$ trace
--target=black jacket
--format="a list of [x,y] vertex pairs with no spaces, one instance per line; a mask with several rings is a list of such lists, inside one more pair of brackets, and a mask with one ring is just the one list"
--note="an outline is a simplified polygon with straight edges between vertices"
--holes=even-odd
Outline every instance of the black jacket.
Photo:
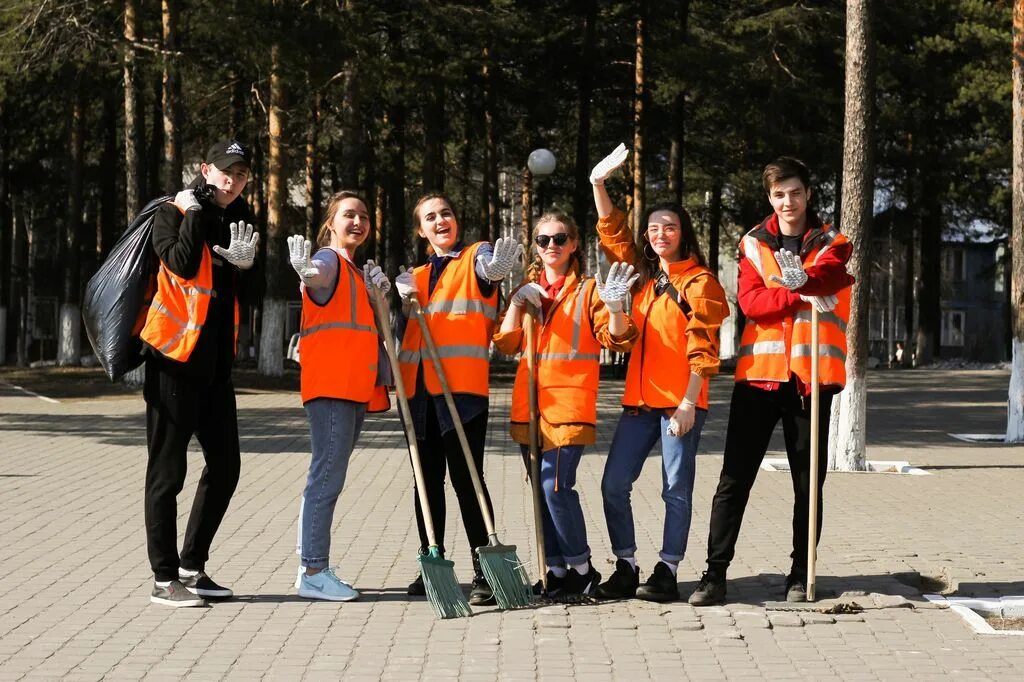
[[[212,202],[203,202],[201,209],[188,211],[184,216],[172,202],[162,205],[155,215],[152,236],[153,249],[163,264],[176,275],[188,279],[194,278],[199,270],[204,244],[210,248],[213,265],[213,298],[197,344],[188,360],[184,363],[168,359],[154,349],[149,350],[162,369],[205,384],[229,379],[234,357],[234,301],[236,294],[242,294],[248,283],[262,281],[262,276],[254,269],[242,272],[212,251],[215,244],[227,249],[230,239],[229,224],[233,222],[255,222],[245,201],[240,197],[223,209]],[[197,187],[205,180],[200,176],[188,186]]]

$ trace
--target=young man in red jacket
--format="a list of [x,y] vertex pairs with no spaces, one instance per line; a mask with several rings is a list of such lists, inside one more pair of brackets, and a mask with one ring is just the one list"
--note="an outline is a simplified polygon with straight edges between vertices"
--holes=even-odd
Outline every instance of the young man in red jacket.
[[[849,315],[849,293],[853,278],[845,271],[852,247],[844,236],[807,210],[811,195],[809,170],[801,161],[783,156],[764,167],[763,184],[775,212],[742,238],[740,243],[738,301],[746,319],[737,360],[736,382],[732,396],[722,471],[712,507],[708,545],[708,567],[688,603],[699,606],[723,603],[726,595],[726,571],[732,559],[749,494],[777,423],[782,421],[794,492],[792,566],[786,584],[787,601],[806,601],[806,581],[810,463],[810,337],[812,306],[819,312],[819,376],[820,380],[819,453],[826,453],[831,401],[845,383],[846,325]],[[819,458],[817,494],[819,510],[828,457]],[[820,539],[822,517],[819,513],[817,533]]]

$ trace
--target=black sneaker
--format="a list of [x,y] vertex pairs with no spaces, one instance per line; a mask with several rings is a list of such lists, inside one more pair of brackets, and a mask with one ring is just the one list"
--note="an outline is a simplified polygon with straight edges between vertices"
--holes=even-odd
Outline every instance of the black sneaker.
[[807,601],[807,596],[806,579],[791,575],[787,577],[786,588],[786,602],[802,603]]
[[544,582],[538,581],[534,585],[532,590],[534,595],[550,598],[558,596],[562,591],[565,578],[556,576],[552,571],[548,570],[546,574],[547,590],[544,590]]
[[726,596],[726,582],[724,576],[710,573],[705,571],[702,575],[699,583],[697,587],[688,599],[688,603],[694,606],[707,606],[723,604]]
[[596,597],[603,599],[627,599],[636,597],[639,583],[639,568],[631,566],[629,562],[621,558],[616,561],[615,571],[607,581],[598,586],[595,593]]
[[474,576],[471,587],[469,603],[475,606],[485,606],[494,605],[496,601],[491,588],[482,574],[478,572]]
[[155,583],[151,595],[151,602],[173,607],[200,607],[205,606],[205,602],[203,598],[189,591],[180,581],[173,580],[166,586],[161,586]]
[[636,597],[647,601],[660,602],[676,601],[680,598],[676,576],[664,562],[659,561],[647,581],[636,590]]
[[410,596],[426,596],[426,591],[423,579],[422,574],[418,574],[413,582],[408,585],[407,594]]
[[601,575],[594,567],[592,563],[588,561],[589,571],[585,574],[581,574],[574,568],[569,568],[562,585],[562,595],[575,595],[590,596],[596,591],[601,579]]
[[224,600],[233,597],[233,591],[214,582],[203,570],[194,575],[187,575],[179,570],[179,582],[190,592],[204,598],[214,600]]

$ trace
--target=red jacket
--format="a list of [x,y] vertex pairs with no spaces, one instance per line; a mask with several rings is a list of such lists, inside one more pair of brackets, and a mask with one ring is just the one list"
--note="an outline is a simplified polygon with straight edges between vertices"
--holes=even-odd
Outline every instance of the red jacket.
[[[801,302],[800,295],[814,296],[835,294],[856,281],[847,271],[846,266],[852,251],[852,245],[848,243],[829,248],[815,264],[804,269],[809,279],[800,289],[793,291],[783,288],[766,288],[763,278],[745,257],[740,255],[737,294],[738,304],[746,317],[753,320],[776,321],[780,318],[792,316]],[[777,252],[782,246],[777,215],[773,214],[760,224],[751,234],[761,241],[768,243]],[[817,217],[809,213],[807,217],[807,227],[801,252],[806,249],[814,235],[820,232],[822,225]],[[780,386],[773,382],[750,382],[754,386],[768,390],[775,390]],[[800,386],[802,392],[809,393],[809,387]]]

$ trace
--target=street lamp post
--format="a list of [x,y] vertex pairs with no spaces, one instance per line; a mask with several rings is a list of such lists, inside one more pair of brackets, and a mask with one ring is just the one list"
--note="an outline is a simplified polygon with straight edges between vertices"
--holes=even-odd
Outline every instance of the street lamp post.
[[[552,152],[545,148],[538,148],[530,153],[527,160],[527,167],[523,173],[523,194],[522,205],[523,241],[524,249],[528,254],[530,250],[530,232],[533,212],[532,199],[532,184],[535,177],[541,180],[554,172],[557,164],[556,158]],[[543,195],[538,186],[538,211],[543,214]]]

